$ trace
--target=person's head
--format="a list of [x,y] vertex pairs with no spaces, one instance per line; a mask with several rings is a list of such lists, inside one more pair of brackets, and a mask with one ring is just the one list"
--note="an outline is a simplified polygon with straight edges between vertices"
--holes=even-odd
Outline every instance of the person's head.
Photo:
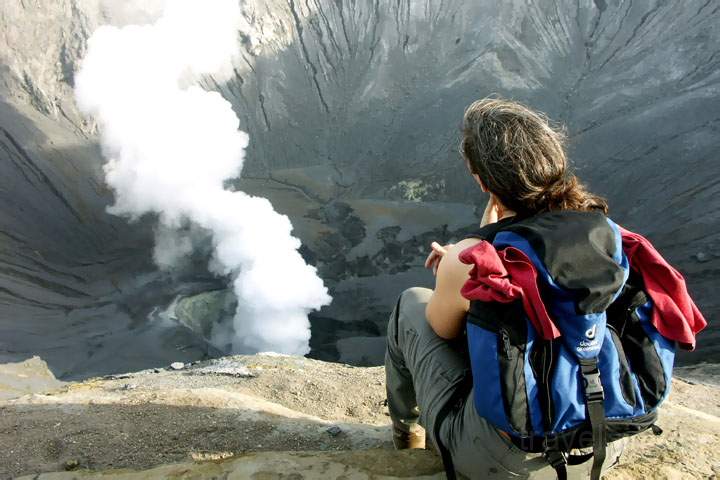
[[470,171],[481,186],[495,196],[504,207],[524,216],[546,211],[571,209],[583,211],[596,210],[607,213],[608,205],[604,199],[589,192],[569,168],[564,147],[565,135],[561,130],[551,126],[547,117],[516,102],[497,98],[487,98],[475,102],[468,107],[464,115],[463,136],[460,149]]

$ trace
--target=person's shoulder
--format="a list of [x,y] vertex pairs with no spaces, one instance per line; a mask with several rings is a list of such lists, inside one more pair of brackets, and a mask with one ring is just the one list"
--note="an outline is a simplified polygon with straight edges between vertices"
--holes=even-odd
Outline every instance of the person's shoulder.
[[448,261],[445,266],[445,270],[451,273],[459,273],[466,275],[470,266],[462,262],[459,257],[462,252],[484,241],[482,238],[465,238],[448,248],[446,255]]
[[458,257],[459,253],[466,249],[478,244],[485,240],[480,237],[469,237],[459,241],[449,248],[448,253],[453,253],[453,256]]

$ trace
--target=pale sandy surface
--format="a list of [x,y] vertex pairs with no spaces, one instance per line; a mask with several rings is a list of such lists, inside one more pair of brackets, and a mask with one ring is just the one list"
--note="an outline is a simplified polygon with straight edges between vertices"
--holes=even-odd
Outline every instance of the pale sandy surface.
[[[355,478],[420,478],[431,475],[441,478],[439,461],[431,452],[397,453],[391,450],[382,368],[360,368],[293,357],[253,356],[232,358],[255,376],[248,378],[196,374],[199,365],[176,371],[147,371],[109,379],[94,379],[62,386],[49,394],[32,394],[0,402],[0,478],[64,470],[66,462],[77,462],[80,469],[58,477],[73,478],[81,472],[115,469],[134,469],[142,472],[121,474],[121,478],[151,478],[157,475],[205,478],[229,475],[238,478],[266,478],[258,473],[290,469],[300,473],[302,478],[338,478],[336,471],[352,472]],[[608,475],[608,479],[654,478],[658,479],[715,478],[720,472],[720,388],[676,380],[671,398],[663,408],[659,424],[666,432],[659,438],[645,432],[633,439],[621,465]],[[341,432],[333,436],[327,428],[338,426]],[[204,460],[223,460],[219,463],[195,463]],[[142,471],[164,465],[160,470]]]

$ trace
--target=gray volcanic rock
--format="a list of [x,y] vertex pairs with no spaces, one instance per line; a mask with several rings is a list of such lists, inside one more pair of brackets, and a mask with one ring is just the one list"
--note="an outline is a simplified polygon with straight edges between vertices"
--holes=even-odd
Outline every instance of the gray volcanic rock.
[[30,394],[48,391],[62,387],[64,383],[57,380],[49,370],[47,365],[41,358],[36,356],[19,363],[0,364],[0,401],[11,399]]
[[[714,289],[720,269],[720,162],[717,157],[720,145],[720,5],[713,0],[683,2],[586,0],[557,2],[430,0],[423,2],[378,0],[373,2],[248,0],[242,6],[253,31],[240,34],[236,74],[228,83],[204,78],[205,87],[218,90],[232,103],[251,139],[246,167],[235,187],[270,198],[278,210],[290,216],[308,261],[316,265],[335,296],[335,302],[312,317],[314,355],[334,360],[381,333],[395,297],[411,284],[432,285],[432,276],[420,267],[430,240],[449,241],[472,229],[485,199],[465,171],[456,149],[463,109],[473,100],[494,93],[524,101],[567,125],[570,153],[581,177],[609,199],[614,220],[647,236],[685,274],[693,294],[709,320],[720,312]],[[102,0],[7,1],[0,6],[0,184],[0,239],[0,361],[14,361],[41,354],[58,377],[108,373],[218,354],[198,332],[160,315],[176,298],[224,288],[225,280],[210,277],[201,251],[182,272],[161,273],[151,264],[152,218],[131,223],[104,212],[113,197],[104,185],[93,123],[79,117],[72,98],[73,75],[92,29],[103,23],[132,23],[126,12],[111,11]],[[713,326],[701,339],[698,353],[681,361],[720,358],[718,335]],[[358,337],[337,349],[337,340]]]

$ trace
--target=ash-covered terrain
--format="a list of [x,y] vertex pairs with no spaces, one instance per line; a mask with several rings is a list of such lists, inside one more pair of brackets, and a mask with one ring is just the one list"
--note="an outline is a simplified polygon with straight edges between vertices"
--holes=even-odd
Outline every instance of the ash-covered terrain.
[[[581,177],[610,200],[612,218],[650,238],[664,255],[682,271],[711,326],[700,338],[698,351],[680,358],[680,363],[720,359],[720,336],[713,322],[720,309],[714,290],[720,276],[720,1],[528,1],[392,0],[344,1],[248,0],[241,4],[250,29],[238,35],[239,59],[229,82],[205,77],[203,86],[218,91],[232,104],[251,140],[242,177],[228,186],[266,197],[292,220],[305,259],[316,266],[334,298],[332,305],[312,314],[312,357],[361,364],[377,364],[381,359],[386,318],[397,295],[409,285],[432,285],[432,276],[421,267],[430,242],[455,240],[476,226],[485,198],[466,173],[457,151],[462,111],[473,100],[494,93],[523,101],[567,125],[570,154]],[[132,222],[106,213],[114,197],[104,182],[96,125],[79,114],[73,98],[74,77],[93,29],[106,22],[117,25],[150,20],[112,7],[106,0],[5,0],[0,6],[0,305],[0,364],[40,355],[58,378],[76,378],[221,355],[223,346],[207,342],[209,329],[235,311],[226,280],[207,273],[207,252],[200,248],[173,272],[160,272],[152,261],[154,219],[147,217]]]

